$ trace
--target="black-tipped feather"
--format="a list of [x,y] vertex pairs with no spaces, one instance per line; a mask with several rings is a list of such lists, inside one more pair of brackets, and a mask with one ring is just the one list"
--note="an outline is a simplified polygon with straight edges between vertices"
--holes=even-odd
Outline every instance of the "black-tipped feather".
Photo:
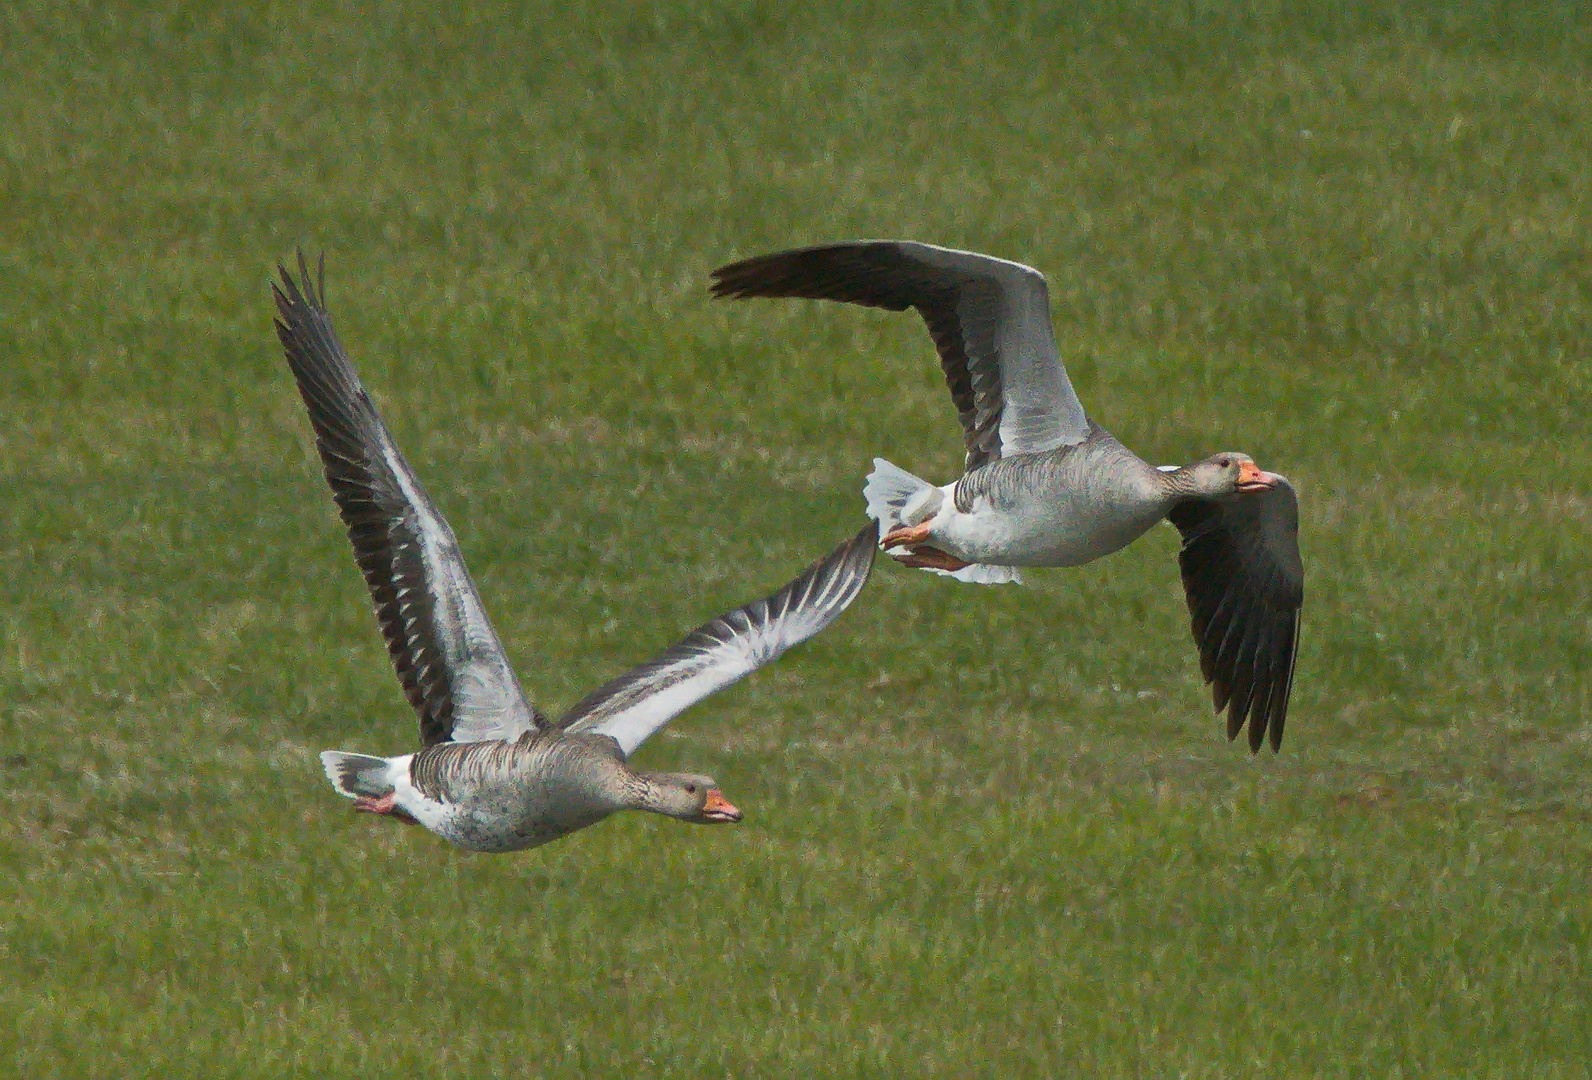
[[1297,545],[1297,500],[1291,485],[1280,479],[1276,488],[1267,492],[1230,495],[1219,500],[1188,499],[1176,504],[1168,516],[1184,537],[1179,559],[1194,639],[1199,647],[1202,674],[1211,686],[1213,704],[1218,714],[1226,709],[1228,738],[1233,738],[1248,725],[1250,750],[1257,751],[1268,738],[1273,750],[1280,748],[1297,657],[1299,614],[1303,599],[1303,569]]
[[933,339],[964,435],[966,473],[1007,454],[1045,450],[1084,439],[1088,424],[1056,352],[1044,277],[1032,268],[980,255],[901,241],[858,241],[793,250],[748,259],[714,270],[712,292],[718,298],[782,297],[831,300],[895,311],[917,308]]
[[980,371],[975,379],[957,309],[956,288],[923,268],[901,259],[897,246],[889,241],[816,247],[766,255],[722,267],[714,271],[713,297],[740,300],[751,297],[824,299],[896,311],[915,307],[923,318],[940,357],[947,384],[964,431],[968,471],[1000,456],[999,422],[1001,411],[1001,384],[998,369]]
[[868,579],[878,544],[878,525],[871,523],[853,538],[844,542],[769,597],[748,604],[703,624],[657,657],[629,671],[587,695],[557,722],[572,733],[595,732],[614,736],[627,756],[644,740],[681,710],[770,662],[792,646],[822,631],[850,605]]

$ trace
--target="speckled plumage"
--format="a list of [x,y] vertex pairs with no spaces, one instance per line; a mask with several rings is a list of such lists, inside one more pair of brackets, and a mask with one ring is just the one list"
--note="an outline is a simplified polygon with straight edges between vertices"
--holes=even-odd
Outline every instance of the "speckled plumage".
[[708,776],[634,772],[627,760],[645,740],[683,709],[768,663],[829,625],[855,598],[868,578],[879,534],[872,523],[771,595],[711,620],[654,660],[616,678],[553,723],[527,699],[490,624],[452,533],[397,448],[334,333],[322,298],[301,256],[297,281],[284,268],[273,290],[278,312],[277,332],[309,414],[325,472],[363,573],[397,674],[420,723],[421,750],[392,758],[328,750],[321,755],[328,780],[360,809],[411,819],[450,842],[478,852],[508,852],[547,843],[623,810],[644,810],[701,823],[741,819]]
[[505,852],[537,846],[593,824],[622,809],[636,808],[644,782],[626,767],[618,742],[606,735],[571,735],[555,731],[527,733],[512,741],[435,744],[414,754],[409,763],[409,780],[420,797],[442,809],[431,831],[460,846],[476,851]]

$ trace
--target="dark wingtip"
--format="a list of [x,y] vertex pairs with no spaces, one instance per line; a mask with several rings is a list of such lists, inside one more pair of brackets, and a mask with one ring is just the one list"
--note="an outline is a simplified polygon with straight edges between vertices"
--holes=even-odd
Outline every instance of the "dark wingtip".
[[1265,716],[1252,714],[1249,718],[1249,748],[1252,755],[1258,754],[1264,742],[1266,731]]
[[848,548],[867,552],[871,561],[872,554],[877,552],[880,539],[881,526],[878,522],[872,520],[849,542]]
[[1225,713],[1227,739],[1232,742],[1248,725],[1247,741],[1251,754],[1257,754],[1268,742],[1273,753],[1279,752],[1286,718],[1290,685],[1271,684],[1265,688],[1266,697],[1262,701],[1257,690],[1251,693],[1250,701],[1242,701],[1234,691],[1244,691],[1242,685],[1230,685],[1219,677],[1208,677],[1214,710],[1219,717]]
[[1273,752],[1279,751],[1284,729],[1291,690],[1291,677],[1289,681],[1280,686],[1280,692],[1274,691],[1277,695],[1269,719],[1269,730]]
[[280,312],[286,317],[289,313],[288,308],[303,307],[326,315],[324,278],[325,274],[325,257],[323,252],[317,257],[317,274],[312,277],[304,250],[300,247],[294,252],[298,270],[297,278],[285,263],[278,259],[277,268],[279,279],[271,283],[272,293]]
[[720,266],[711,272],[710,294],[712,299],[734,300],[751,298],[756,294],[752,291],[749,276],[744,272],[760,260],[749,259]]
[[853,558],[860,564],[864,585],[870,576],[879,550],[882,528],[879,523],[870,520],[867,526],[862,529],[851,542],[850,546]]

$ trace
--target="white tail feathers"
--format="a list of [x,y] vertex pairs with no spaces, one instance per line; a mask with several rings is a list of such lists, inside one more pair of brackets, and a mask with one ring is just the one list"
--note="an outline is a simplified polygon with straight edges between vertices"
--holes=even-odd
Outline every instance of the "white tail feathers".
[[880,458],[874,458],[874,470],[867,477],[864,489],[867,515],[882,524],[881,534],[899,526],[917,524],[938,512],[945,495],[940,489]]
[[[916,525],[938,514],[944,503],[945,491],[903,470],[882,458],[874,458],[874,470],[867,477],[864,488],[867,515],[880,523],[880,536],[895,528]],[[1015,567],[984,564],[973,564],[957,571],[922,568],[960,581],[979,584],[1022,583],[1021,575]]]
[[349,798],[368,797],[379,798],[392,792],[395,786],[390,778],[391,761],[384,758],[338,751],[324,751],[320,756],[327,776],[338,793]]

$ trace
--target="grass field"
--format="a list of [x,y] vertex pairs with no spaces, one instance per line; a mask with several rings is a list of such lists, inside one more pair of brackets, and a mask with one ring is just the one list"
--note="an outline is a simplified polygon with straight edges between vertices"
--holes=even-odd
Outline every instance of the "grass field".
[[[28,1077],[1585,1077],[1592,1073],[1592,700],[1592,470],[1588,218],[1592,34],[1575,5],[1186,3],[1100,5],[683,3],[653,8],[328,3],[88,5],[21,1],[0,13],[0,682],[0,1071]],[[333,316],[402,446],[453,525],[524,684],[552,712],[710,615],[767,592],[861,524],[860,481],[875,453],[940,480],[960,465],[954,418],[919,320],[834,306],[709,303],[710,268],[767,249],[859,236],[904,236],[1024,259],[1049,274],[1059,339],[1091,415],[1154,461],[1243,449],[1299,487],[1308,597],[1293,710],[1279,757],[1227,745],[1200,686],[1168,529],[1091,568],[1031,574],[1028,588],[973,590],[887,565],[837,628],[677,722],[639,755],[642,766],[713,771],[748,820],[711,831],[631,814],[521,856],[468,856],[421,832],[352,814],[319,773],[320,748],[400,752],[415,739],[270,326],[268,274],[299,245],[325,254]]]

